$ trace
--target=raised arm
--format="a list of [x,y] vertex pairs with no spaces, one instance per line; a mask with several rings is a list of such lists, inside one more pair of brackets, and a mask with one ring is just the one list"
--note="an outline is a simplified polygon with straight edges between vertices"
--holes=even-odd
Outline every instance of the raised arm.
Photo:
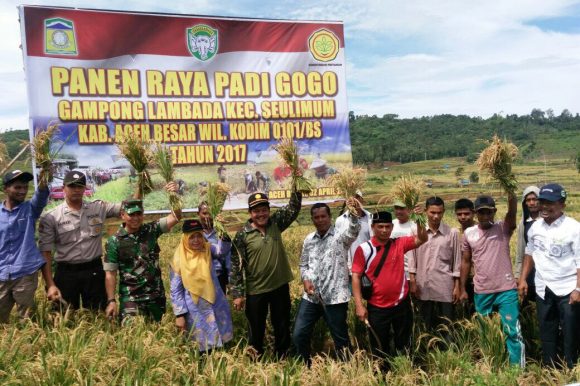
[[515,193],[508,193],[508,210],[505,216],[505,223],[511,234],[516,228],[517,224],[516,220],[517,210],[517,198]]
[[290,200],[288,205],[276,211],[271,217],[272,222],[276,223],[281,232],[285,230],[295,221],[299,214],[301,207],[302,193],[294,191],[291,194]]

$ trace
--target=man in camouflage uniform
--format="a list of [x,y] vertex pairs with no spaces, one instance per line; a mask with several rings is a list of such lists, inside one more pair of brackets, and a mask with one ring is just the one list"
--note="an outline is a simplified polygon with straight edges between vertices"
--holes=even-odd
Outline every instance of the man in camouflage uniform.
[[160,321],[165,311],[166,301],[159,262],[159,256],[160,248],[156,240],[163,234],[170,231],[172,227],[180,221],[181,213],[173,213],[166,217],[149,223],[143,224],[144,217],[142,200],[133,199],[124,202],[121,211],[121,216],[124,222],[116,233],[108,239],[105,249],[104,269],[106,273],[105,285],[108,299],[105,312],[107,317],[114,318],[118,313],[115,295],[118,270],[120,274],[119,292],[120,312],[121,321],[130,316],[143,315],[156,321]]
[[288,206],[280,209],[270,216],[270,208],[267,195],[263,193],[255,193],[249,196],[248,204],[250,217],[242,230],[238,231],[233,242],[232,257],[231,290],[234,308],[238,310],[246,309],[246,314],[249,324],[249,343],[260,356],[263,352],[263,343],[266,326],[266,320],[269,309],[275,337],[275,350],[279,358],[285,356],[290,345],[290,315],[291,303],[288,283],[294,279],[283,243],[281,233],[289,227],[298,216],[301,206],[302,194],[293,190]]

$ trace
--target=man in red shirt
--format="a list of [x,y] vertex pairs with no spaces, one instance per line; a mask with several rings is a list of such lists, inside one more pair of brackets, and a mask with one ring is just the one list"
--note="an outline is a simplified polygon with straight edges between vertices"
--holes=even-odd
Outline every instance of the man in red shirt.
[[[408,295],[409,291],[404,269],[404,254],[418,247],[427,241],[428,237],[425,229],[418,225],[417,230],[417,235],[401,237],[394,239],[390,238],[393,228],[391,212],[379,212],[373,214],[372,223],[373,236],[370,241],[360,245],[355,252],[352,269],[352,283],[357,317],[369,325],[372,333],[369,340],[373,354],[380,357],[391,356],[409,349],[412,329],[412,311]],[[361,279],[364,272],[372,282],[372,294],[364,307],[361,288]],[[391,334],[394,341],[395,352],[391,352],[390,347]],[[424,209],[418,205],[413,211],[421,214]]]

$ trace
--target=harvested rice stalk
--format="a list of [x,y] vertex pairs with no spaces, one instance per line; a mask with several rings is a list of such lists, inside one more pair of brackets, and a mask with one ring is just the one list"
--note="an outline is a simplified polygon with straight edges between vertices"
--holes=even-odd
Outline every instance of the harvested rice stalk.
[[42,170],[40,176],[42,180],[38,182],[46,185],[52,181],[53,169],[53,161],[57,158],[62,146],[57,147],[54,140],[54,136],[59,132],[59,124],[55,122],[50,122],[47,126],[46,130],[37,129],[31,144],[31,150],[34,157],[36,166]]
[[478,166],[480,173],[484,173],[488,175],[488,179],[495,179],[507,194],[513,194],[517,189],[517,181],[512,171],[512,165],[518,154],[518,148],[512,143],[500,140],[498,136],[494,135],[493,139],[487,142],[489,145],[480,154],[475,164]]
[[4,143],[0,142],[0,170],[3,170],[10,161],[9,158],[6,146]]
[[150,175],[147,168],[151,164],[153,156],[149,142],[142,139],[136,136],[128,135],[118,139],[116,144],[121,154],[131,165],[137,173],[138,177],[137,189],[134,196],[136,198],[143,198],[145,194],[151,192],[152,187]]
[[[417,204],[418,204],[424,188],[424,182],[419,178],[409,174],[407,175],[402,175],[396,182],[391,189],[391,199],[402,201],[408,209],[412,211]],[[411,211],[410,218],[411,220],[425,228],[427,223],[427,220],[425,214],[417,214]]]
[[357,210],[353,205],[349,203],[349,199],[354,198],[359,190],[363,192],[366,181],[366,170],[362,168],[345,168],[338,173],[329,176],[326,180],[327,185],[337,190],[339,195],[343,197],[347,203],[347,208],[350,213],[356,214]]
[[214,229],[215,229],[218,236],[221,237],[227,233],[224,223],[224,219],[221,213],[226,200],[228,198],[231,188],[228,184],[219,182],[208,183],[207,187],[200,188],[200,195],[204,201],[206,201],[208,206],[208,210],[213,220]]
[[310,193],[315,186],[308,179],[303,176],[304,171],[300,165],[300,159],[298,153],[298,147],[295,141],[291,138],[282,138],[278,143],[272,147],[278,152],[282,166],[286,166],[290,168],[292,172],[291,176],[292,180],[292,186],[293,190],[304,193]]
[[[154,162],[161,176],[165,181],[167,183],[174,181],[175,169],[169,149],[160,143],[156,143],[152,153]],[[175,213],[182,210],[183,204],[181,197],[175,192],[168,192],[169,196],[170,209]]]

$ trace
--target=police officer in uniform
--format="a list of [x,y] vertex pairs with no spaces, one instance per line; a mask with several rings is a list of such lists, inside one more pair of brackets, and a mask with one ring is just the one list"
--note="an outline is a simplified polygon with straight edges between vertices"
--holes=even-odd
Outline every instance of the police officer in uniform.
[[75,309],[79,308],[82,300],[83,307],[94,309],[104,309],[107,298],[105,288],[105,276],[102,259],[102,235],[105,218],[120,217],[121,203],[113,204],[98,200],[91,202],[87,202],[83,200],[86,184],[86,176],[81,172],[72,170],[66,174],[64,180],[65,201],[57,207],[41,216],[39,226],[39,248],[46,258],[48,267],[53,257],[56,263],[54,282],[60,290],[63,299]]

